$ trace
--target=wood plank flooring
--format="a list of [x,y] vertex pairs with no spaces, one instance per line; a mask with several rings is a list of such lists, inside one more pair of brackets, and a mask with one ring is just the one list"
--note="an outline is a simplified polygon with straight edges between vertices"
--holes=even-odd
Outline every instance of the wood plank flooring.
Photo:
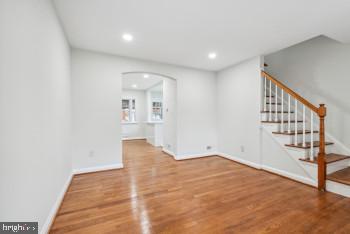
[[220,157],[210,157],[181,161],[176,161],[170,156],[153,147],[142,140],[124,142],[124,169],[106,171],[75,176],[67,193],[53,225],[50,233],[163,233],[293,233],[350,233],[350,199],[330,193],[323,193],[311,187],[262,171],[253,169]]

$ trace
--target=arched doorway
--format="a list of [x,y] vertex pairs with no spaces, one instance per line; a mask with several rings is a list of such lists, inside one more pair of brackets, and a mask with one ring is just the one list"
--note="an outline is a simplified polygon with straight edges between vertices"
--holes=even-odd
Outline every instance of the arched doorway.
[[151,72],[135,71],[137,72],[128,72],[122,73],[122,84],[121,101],[122,105],[121,112],[121,120],[122,138],[123,142],[128,141],[144,141],[153,146],[161,148],[165,153],[175,156],[177,152],[177,103],[176,79],[162,74]]

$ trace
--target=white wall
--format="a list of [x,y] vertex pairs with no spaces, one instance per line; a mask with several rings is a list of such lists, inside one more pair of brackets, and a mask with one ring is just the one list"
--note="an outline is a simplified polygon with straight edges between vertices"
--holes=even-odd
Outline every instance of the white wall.
[[44,230],[49,223],[44,224],[53,213],[56,201],[70,176],[71,170],[70,131],[70,50],[56,16],[50,0],[1,0],[0,6],[0,118],[0,221],[38,221],[40,229]]
[[145,123],[147,120],[147,104],[146,91],[142,90],[133,90],[123,89],[122,92],[122,99],[135,99],[136,109],[136,123],[122,123],[122,138],[125,139],[129,139],[144,138],[146,137],[145,132]]
[[[215,74],[210,72],[144,61],[74,49],[72,53],[73,135],[73,162],[74,168],[80,168],[122,163],[120,118],[121,102],[121,78],[123,72],[139,71],[151,73],[158,73],[177,79],[177,150],[179,154],[202,154],[216,151],[216,114],[214,110],[216,103]],[[209,145],[214,147],[208,152],[205,148]]]
[[321,36],[264,57],[269,66],[266,70],[288,86],[316,105],[321,103],[325,103],[327,108],[326,125],[326,131],[349,149],[350,149],[350,95],[349,91],[350,83],[349,77],[350,57],[350,45],[342,44],[326,37]]
[[177,115],[178,117],[177,108],[177,102],[176,104],[177,97],[176,90],[177,92],[176,81],[172,79],[164,79],[163,82],[163,140],[162,145],[163,143],[163,149],[167,150],[168,152],[177,155]]
[[292,155],[288,152],[284,145],[279,144],[271,132],[265,131],[267,130],[262,130],[261,135],[261,165],[264,169],[268,170],[272,170],[273,172],[282,174],[282,175],[291,177],[294,179],[298,178],[304,181],[309,181],[311,177],[301,165],[294,160]]
[[260,84],[261,80],[260,75],[260,58],[258,57],[246,61],[219,72],[217,78],[217,95],[218,131],[218,147],[220,153],[226,154],[254,164],[260,164],[260,99],[261,88]]
[[219,154],[230,159],[241,162],[254,167],[270,171],[303,181],[310,181],[310,177],[306,171],[287,152],[281,144],[269,133],[261,127],[260,119],[262,87],[260,72],[263,62],[261,58],[254,58],[219,72],[217,80],[218,106],[218,140]]

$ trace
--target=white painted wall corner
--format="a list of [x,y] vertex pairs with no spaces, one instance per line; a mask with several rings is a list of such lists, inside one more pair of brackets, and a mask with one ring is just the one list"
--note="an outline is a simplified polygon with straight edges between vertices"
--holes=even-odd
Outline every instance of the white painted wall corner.
[[52,225],[58,211],[66,193],[68,189],[73,177],[73,173],[71,173],[67,179],[67,180],[63,186],[62,189],[58,195],[56,200],[53,206],[50,211],[48,216],[44,224],[41,229],[40,233],[43,234],[44,234],[48,233]]
[[162,148],[162,151],[171,156],[175,158],[176,158],[176,157],[175,153],[165,148]]
[[66,193],[72,180],[74,175],[91,172],[95,172],[114,169],[119,169],[123,168],[123,163],[118,163],[120,164],[115,164],[86,168],[74,169],[72,173],[70,174],[62,188],[52,208],[51,209],[49,214],[40,232],[41,234],[45,234],[48,233],[53,223],[57,213],[63,200]]

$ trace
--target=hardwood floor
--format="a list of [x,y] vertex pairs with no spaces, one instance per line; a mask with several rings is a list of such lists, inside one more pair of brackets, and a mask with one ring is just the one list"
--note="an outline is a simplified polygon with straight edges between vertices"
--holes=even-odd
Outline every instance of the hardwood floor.
[[323,193],[311,187],[262,171],[253,169],[219,157],[210,157],[181,161],[176,161],[170,156],[151,146],[143,140],[124,142],[124,169],[106,171],[75,176],[67,193],[53,225],[50,233],[175,233],[330,233],[350,233],[350,199],[330,193]]

